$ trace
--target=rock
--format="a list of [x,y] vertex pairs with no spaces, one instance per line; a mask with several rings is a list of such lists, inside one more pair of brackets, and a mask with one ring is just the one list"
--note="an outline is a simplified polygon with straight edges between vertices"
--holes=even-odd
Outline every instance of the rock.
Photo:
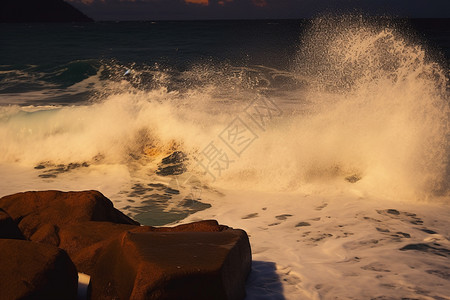
[[154,227],[153,226],[152,231],[163,232],[220,232],[230,227],[223,225],[219,225],[217,221],[215,220],[204,220],[202,221],[179,225],[174,227]]
[[118,224],[107,222],[83,222],[78,224],[74,224],[60,228],[58,235],[60,242],[58,246],[67,252],[76,266],[78,271],[90,275],[93,273],[99,256],[105,247],[109,245],[111,241],[117,238],[124,233],[135,229],[139,229],[141,226],[122,224]]
[[0,22],[91,22],[94,21],[68,3],[62,0],[2,0],[0,3]]
[[60,243],[59,232],[59,227],[53,224],[45,224],[41,226],[40,226],[37,230],[30,238],[31,241],[48,244],[58,247]]
[[[114,208],[112,202],[96,191],[72,192],[45,191],[20,193],[0,198],[0,217],[13,225],[17,224],[26,239],[33,241],[24,243],[57,249],[56,246],[73,261],[78,271],[91,276],[92,299],[243,299],[245,292],[245,281],[251,266],[251,252],[247,234],[241,230],[235,230],[223,225],[214,220],[203,221],[171,227],[162,227],[142,226]],[[13,251],[15,245],[5,245],[6,251]],[[26,263],[22,268],[28,271]]]
[[52,246],[27,241],[7,239],[0,239],[0,299],[4,300],[15,299],[53,299],[57,300],[64,299],[76,299],[77,291],[78,276],[75,267],[66,253],[62,250]]
[[245,295],[245,282],[251,267],[251,253],[248,238],[243,230],[226,229],[218,232],[191,232],[187,231],[177,232],[127,232],[106,247],[100,256],[91,278],[92,288],[92,299],[231,299],[243,299]]
[[22,234],[16,224],[12,219],[4,210],[0,209],[0,239],[24,239],[23,235]]
[[127,232],[145,233],[146,232],[219,232],[229,227],[220,225],[214,220],[207,220],[198,222],[171,227],[164,227],[138,226],[122,224],[117,224],[106,222],[85,222],[62,227],[57,235],[60,240],[59,247],[65,250],[69,255],[75,264],[79,272],[89,274],[93,274],[96,267],[96,263],[103,250],[111,244],[117,238]]
[[39,192],[27,192],[6,196],[0,199],[0,208],[7,212],[18,225],[19,228],[27,239],[34,241],[47,242],[57,246],[58,242],[56,235],[61,227],[72,224],[76,224],[88,221],[99,221],[133,225],[139,225],[139,223],[131,219],[113,207],[112,202],[97,191],[72,192],[48,191],[43,191]]

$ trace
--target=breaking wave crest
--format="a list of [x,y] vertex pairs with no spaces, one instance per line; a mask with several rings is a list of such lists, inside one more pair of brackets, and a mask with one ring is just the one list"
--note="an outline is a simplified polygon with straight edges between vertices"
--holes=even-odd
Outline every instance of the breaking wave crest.
[[[0,107],[0,163],[18,163],[32,166],[44,162],[60,163],[81,162],[128,165],[132,168],[156,168],[161,159],[174,151],[183,151],[188,157],[187,169],[206,182],[227,188],[287,191],[324,189],[354,189],[373,195],[402,199],[428,199],[448,195],[449,169],[449,126],[448,79],[444,70],[438,63],[430,59],[422,46],[410,41],[392,27],[374,25],[367,22],[348,18],[323,18],[312,21],[309,31],[304,36],[291,70],[278,70],[260,66],[237,67],[202,64],[182,72],[134,67],[130,74],[124,75],[122,66],[106,66],[110,73],[117,69],[116,75],[109,76],[88,105],[52,107]],[[216,150],[215,164],[209,164],[209,173],[204,174],[205,156]]]

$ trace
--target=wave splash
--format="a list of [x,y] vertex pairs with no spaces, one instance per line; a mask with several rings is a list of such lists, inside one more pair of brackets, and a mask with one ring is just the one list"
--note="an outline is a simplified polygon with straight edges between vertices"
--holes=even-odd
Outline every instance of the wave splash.
[[[449,127],[448,80],[442,67],[428,57],[423,47],[410,41],[393,28],[380,26],[348,18],[321,18],[313,21],[300,46],[291,71],[284,71],[258,66],[243,67],[200,65],[179,73],[162,70],[140,70],[136,67],[130,74],[107,79],[90,105],[55,107],[27,107],[9,106],[0,108],[0,163],[18,163],[33,166],[43,162],[60,163],[81,162],[128,165],[132,168],[156,168],[161,159],[174,151],[183,151],[189,158],[187,168],[204,182],[214,181],[196,162],[212,144],[227,155],[227,165],[216,176],[215,185],[236,189],[247,188],[259,190],[304,191],[327,189],[355,189],[373,195],[399,199],[429,199],[448,195],[450,177],[449,158]],[[252,140],[241,152],[232,151],[223,138],[236,120],[245,124]],[[248,113],[248,108],[258,101],[269,103],[281,112],[268,121],[262,129]],[[151,88],[142,86],[151,81]]]

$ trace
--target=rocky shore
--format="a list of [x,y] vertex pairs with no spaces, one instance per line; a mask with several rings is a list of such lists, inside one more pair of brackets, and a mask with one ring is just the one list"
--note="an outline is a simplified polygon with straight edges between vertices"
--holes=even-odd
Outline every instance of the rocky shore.
[[[245,282],[251,267],[251,252],[248,237],[245,231],[221,225],[213,219],[171,227],[160,227],[142,226],[113,207],[113,203],[98,191],[69,192],[49,191],[17,193],[0,199],[0,299],[106,299],[243,299],[245,295]],[[88,274],[90,278],[87,295],[79,295],[79,277],[84,275],[78,273]]]

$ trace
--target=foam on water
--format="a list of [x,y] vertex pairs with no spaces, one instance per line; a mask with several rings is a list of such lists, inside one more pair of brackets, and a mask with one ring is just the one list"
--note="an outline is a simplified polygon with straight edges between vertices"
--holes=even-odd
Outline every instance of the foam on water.
[[[261,190],[319,190],[327,186],[342,189],[357,189],[363,193],[408,199],[422,199],[447,194],[449,146],[447,78],[443,69],[428,57],[422,47],[409,41],[392,28],[382,28],[349,18],[331,19],[316,19],[304,37],[291,71],[281,71],[262,67],[234,68],[228,65],[216,66],[200,65],[175,76],[168,71],[155,70],[151,71],[151,87],[142,88],[144,71],[137,69],[120,81],[117,76],[102,86],[94,102],[88,105],[47,108],[0,107],[0,163],[18,162],[31,167],[42,162],[62,163],[83,162],[110,164],[128,164],[132,161],[140,161],[141,165],[150,164],[174,150],[182,150],[194,159],[239,115],[258,138],[239,157],[229,153],[231,163],[214,184],[222,187]],[[281,117],[271,119],[263,130],[246,118],[245,108],[257,99],[268,99],[282,111]],[[201,177],[201,171],[191,158],[191,170]],[[357,183],[349,184],[348,178],[354,178]]]

